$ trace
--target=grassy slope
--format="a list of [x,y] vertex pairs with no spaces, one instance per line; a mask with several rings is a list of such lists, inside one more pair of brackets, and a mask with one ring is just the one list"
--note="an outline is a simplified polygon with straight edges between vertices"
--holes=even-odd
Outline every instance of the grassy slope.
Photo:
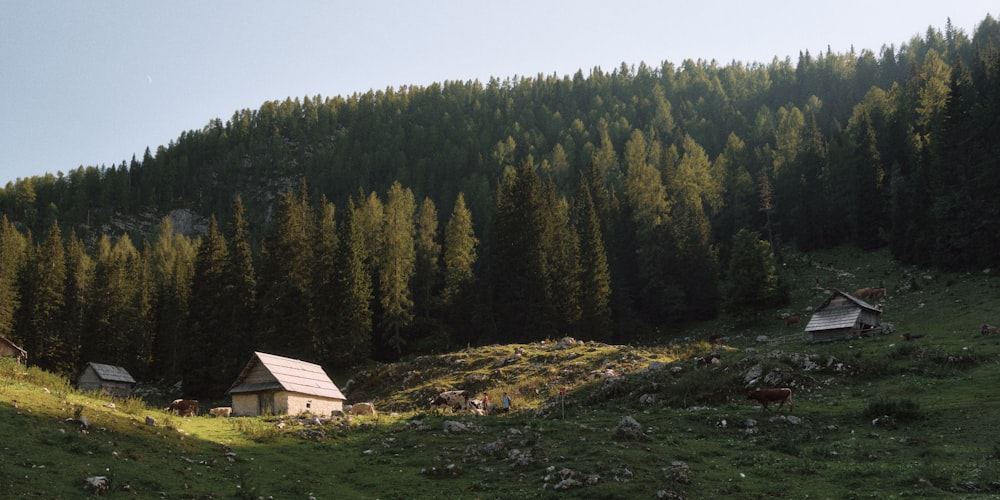
[[[553,342],[468,349],[442,356],[426,356],[357,373],[346,394],[354,401],[374,400],[383,412],[377,417],[307,427],[293,421],[279,431],[272,419],[173,419],[136,401],[116,401],[117,409],[102,406],[108,402],[71,391],[66,382],[36,370],[0,365],[0,491],[19,496],[73,498],[87,493],[83,478],[101,474],[113,479],[109,496],[308,498],[650,498],[659,493],[689,498],[962,496],[1000,493],[1000,439],[993,437],[1000,403],[992,394],[1000,381],[1000,338],[978,336],[978,327],[984,321],[1000,323],[1000,280],[983,273],[948,275],[895,265],[884,254],[864,254],[844,249],[808,257],[790,256],[786,270],[794,281],[793,305],[788,311],[775,311],[775,317],[751,328],[734,325],[725,318],[672,332],[653,348]],[[886,286],[886,320],[894,323],[898,334],[819,345],[796,343],[773,347],[755,342],[758,335],[779,336],[790,332],[777,317],[780,312],[799,312],[807,315],[826,295],[814,283],[850,291],[863,286]],[[499,418],[425,413],[425,399],[443,388],[488,391],[494,401],[504,390],[514,395],[518,411]],[[795,387],[795,425],[744,401],[745,373],[759,365],[772,381]],[[722,332],[728,346],[720,368],[698,368],[689,360],[710,347],[700,340],[712,332]],[[641,436],[615,431],[623,416],[632,416],[643,427]],[[447,434],[441,430],[447,419],[470,425],[470,431]],[[72,421],[77,408],[91,421],[84,435]],[[564,474],[583,483],[566,491],[555,491]],[[926,335],[916,342],[901,342],[902,331]],[[564,406],[558,403],[558,387],[568,387]],[[818,363],[819,369],[804,369],[805,355]],[[143,424],[146,414],[161,422],[156,427]],[[651,395],[655,403],[640,403],[640,396]]]

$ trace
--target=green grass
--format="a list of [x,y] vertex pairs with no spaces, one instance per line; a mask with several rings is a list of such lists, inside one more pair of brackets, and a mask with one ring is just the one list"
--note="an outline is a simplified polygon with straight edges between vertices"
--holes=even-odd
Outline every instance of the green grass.
[[[171,417],[137,399],[113,400],[74,391],[64,379],[0,359],[0,491],[13,497],[76,498],[91,495],[83,480],[96,474],[111,477],[110,497],[223,498],[655,498],[658,492],[689,498],[805,498],[1000,497],[1000,438],[995,431],[1000,409],[995,392],[1000,383],[1000,337],[980,337],[980,323],[1000,323],[1000,280],[985,273],[946,274],[896,265],[884,255],[841,249],[820,254],[787,256],[785,269],[794,285],[792,305],[754,326],[739,325],[727,318],[681,327],[626,347],[586,342],[487,346],[436,356],[422,356],[389,365],[374,364],[355,374],[347,392],[352,401],[375,401],[380,415],[308,426],[288,417],[214,419]],[[896,324],[895,334],[834,343],[769,346],[757,343],[757,337],[789,334],[779,315],[792,311],[806,315],[826,297],[812,289],[816,283],[844,290],[883,285],[888,289],[885,320]],[[515,411],[508,415],[480,417],[429,412],[425,401],[439,390],[459,388],[489,394],[495,403],[504,390],[515,397]],[[745,400],[746,374],[757,366],[768,379],[795,388],[795,411],[765,411]],[[712,349],[704,340],[713,332],[723,333],[727,344],[720,367],[697,367],[691,359]],[[628,436],[615,430],[626,415],[642,424],[641,436]],[[466,432],[444,433],[446,420],[468,424]],[[91,422],[86,434],[71,420],[78,412]],[[925,335],[915,342],[903,342],[902,331]],[[144,424],[147,414],[160,422],[156,427]],[[569,389],[564,401],[558,397],[560,387]]]

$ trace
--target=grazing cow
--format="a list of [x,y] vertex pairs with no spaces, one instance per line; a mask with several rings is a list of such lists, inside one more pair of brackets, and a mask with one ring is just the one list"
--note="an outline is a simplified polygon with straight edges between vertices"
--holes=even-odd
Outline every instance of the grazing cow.
[[196,400],[177,399],[172,402],[168,408],[168,411],[182,417],[197,416],[199,412],[199,408],[198,401]]
[[360,403],[356,403],[352,405],[350,414],[360,416],[375,416],[377,413],[373,402],[362,402]]
[[872,289],[868,287],[864,287],[854,291],[852,295],[857,298],[862,299],[868,299],[872,293]]
[[721,364],[721,356],[717,353],[713,352],[703,357],[696,357],[697,365],[701,366],[704,365],[717,365]]
[[450,408],[454,411],[463,410],[467,410],[471,407],[470,403],[471,395],[469,391],[452,390],[454,391],[446,391],[441,393],[436,397],[432,399],[430,404],[432,409],[439,409]]
[[217,407],[210,409],[210,414],[214,417],[228,417],[231,415],[232,409],[231,407]]
[[872,288],[868,296],[871,301],[876,301],[880,299],[885,297],[886,290],[883,286],[883,288]]
[[721,345],[722,343],[722,335],[719,333],[714,333],[709,336],[709,343],[713,345]]
[[801,315],[791,315],[786,318],[786,327],[790,327],[792,326],[799,325],[801,321]]
[[1000,333],[1000,328],[989,324],[984,323],[981,328],[981,335],[986,336],[990,335],[994,335]]
[[786,401],[790,412],[793,410],[792,395],[792,390],[789,388],[775,388],[771,389],[761,389],[750,391],[747,396],[747,400],[755,400],[761,404],[764,410],[767,410],[769,402],[778,402],[780,409]]

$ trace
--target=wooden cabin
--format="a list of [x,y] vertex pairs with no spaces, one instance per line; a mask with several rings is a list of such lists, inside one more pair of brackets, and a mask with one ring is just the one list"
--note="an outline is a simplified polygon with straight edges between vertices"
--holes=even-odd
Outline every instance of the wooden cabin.
[[232,397],[232,416],[256,416],[268,414],[295,414],[306,412],[318,415],[329,415],[335,411],[342,411],[345,397],[319,365],[256,351],[253,356],[227,393]]
[[4,337],[0,337],[0,356],[15,358],[19,364],[25,365],[27,362],[27,352],[23,349]]
[[882,311],[878,308],[845,292],[836,290],[815,310],[805,329],[806,341],[820,342],[847,339],[862,335],[870,335],[882,331],[881,316]]
[[118,397],[129,397],[137,381],[122,367],[104,364],[89,362],[77,380],[77,389],[88,391],[101,391],[106,395]]

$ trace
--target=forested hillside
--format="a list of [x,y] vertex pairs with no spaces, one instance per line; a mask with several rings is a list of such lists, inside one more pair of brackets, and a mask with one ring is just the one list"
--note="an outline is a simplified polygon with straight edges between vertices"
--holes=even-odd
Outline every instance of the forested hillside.
[[[666,325],[731,313],[750,320],[759,312],[781,305],[787,294],[773,252],[790,245],[805,250],[848,244],[870,249],[888,246],[899,261],[959,270],[995,265],[1000,233],[1000,122],[1000,25],[988,15],[971,36],[950,26],[874,51],[810,54],[765,64],[692,60],[576,73],[406,87],[343,96],[290,99],[236,112],[131,161],[18,180],[0,191],[0,333],[27,348],[34,364],[69,374],[91,359],[125,366],[139,378],[182,379],[192,393],[219,394],[231,382],[253,349],[315,361],[337,370],[363,362],[478,343],[529,341],[570,334],[587,340],[618,341]],[[182,210],[206,229],[192,232],[173,229]]]

